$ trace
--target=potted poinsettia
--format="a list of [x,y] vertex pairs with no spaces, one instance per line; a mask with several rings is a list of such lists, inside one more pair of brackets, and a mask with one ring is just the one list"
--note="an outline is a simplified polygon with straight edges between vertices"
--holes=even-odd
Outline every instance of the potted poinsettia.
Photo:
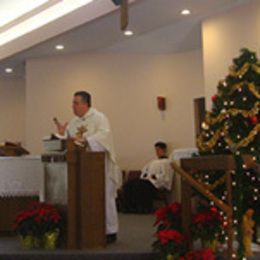
[[156,219],[154,226],[156,226],[157,230],[155,234],[156,240],[153,244],[153,251],[157,253],[160,259],[169,260],[178,259],[180,255],[181,255],[185,252],[186,246],[187,241],[181,230],[181,205],[178,203],[174,203],[158,209],[155,213]]
[[181,230],[181,207],[180,203],[172,203],[172,204],[162,207],[155,211],[156,220],[154,225],[157,226],[158,230],[165,229],[174,229]]
[[192,251],[187,252],[184,256],[180,257],[179,260],[215,260],[215,257],[213,251],[210,249],[206,249],[202,250]]
[[49,204],[35,201],[28,206],[28,208],[18,213],[15,220],[14,227],[14,232],[18,233],[25,247],[39,247],[54,248],[56,244],[60,230],[61,226],[61,218],[60,214],[57,209],[53,206]]
[[182,255],[185,250],[186,246],[186,240],[183,234],[180,232],[176,230],[172,229],[164,229],[166,230],[161,230],[156,233],[155,235],[157,239],[153,244],[154,253],[155,252],[159,254],[160,259],[172,259],[170,260],[178,259],[180,255]]
[[214,207],[210,207],[212,208],[204,209],[204,210],[193,215],[191,228],[192,234],[193,239],[201,239],[202,245],[205,248],[211,247],[214,251],[216,244],[216,239],[220,234],[223,229],[224,225],[224,221],[218,210]]

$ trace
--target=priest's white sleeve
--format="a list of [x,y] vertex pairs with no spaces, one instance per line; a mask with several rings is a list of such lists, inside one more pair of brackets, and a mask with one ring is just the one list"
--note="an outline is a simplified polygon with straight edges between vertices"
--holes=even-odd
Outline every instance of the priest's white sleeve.
[[93,139],[94,138],[89,137],[88,139],[87,137],[87,141],[89,146],[91,150],[91,151],[98,152],[105,152],[106,150],[100,143]]

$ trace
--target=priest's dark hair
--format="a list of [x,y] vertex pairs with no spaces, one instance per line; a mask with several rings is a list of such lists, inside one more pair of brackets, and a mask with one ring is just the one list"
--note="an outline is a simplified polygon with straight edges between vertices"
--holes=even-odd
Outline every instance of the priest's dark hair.
[[74,96],[81,96],[83,102],[87,103],[90,108],[91,106],[91,96],[88,92],[84,91],[78,91],[74,93]]
[[167,150],[167,144],[163,142],[159,141],[160,142],[156,142],[154,145],[154,147],[157,147],[165,151]]

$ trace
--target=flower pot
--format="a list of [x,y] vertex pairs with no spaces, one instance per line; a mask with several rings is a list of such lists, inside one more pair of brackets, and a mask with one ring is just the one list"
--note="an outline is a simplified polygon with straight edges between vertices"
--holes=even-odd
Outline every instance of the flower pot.
[[178,255],[174,254],[168,254],[166,258],[166,260],[175,260],[179,259]]
[[59,236],[59,230],[54,230],[56,231],[51,231],[46,233],[43,235],[42,244],[44,249],[56,249],[57,245],[57,241]]
[[28,235],[24,236],[19,236],[21,244],[24,249],[33,249],[34,247],[34,237],[31,235]]
[[34,248],[38,249],[41,248],[41,238],[35,236],[34,239]]
[[202,245],[202,248],[208,249],[206,248],[213,250],[211,251],[216,252],[218,245],[218,240],[216,239],[212,240],[203,240],[201,241]]

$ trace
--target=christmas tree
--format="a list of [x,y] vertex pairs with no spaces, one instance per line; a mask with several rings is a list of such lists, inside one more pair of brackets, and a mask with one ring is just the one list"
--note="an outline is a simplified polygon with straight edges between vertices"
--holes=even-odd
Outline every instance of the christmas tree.
[[[260,125],[259,121],[260,117],[260,63],[255,53],[246,49],[242,49],[239,57],[234,59],[232,64],[229,69],[229,73],[224,80],[220,81],[217,87],[217,92],[212,98],[212,110],[206,114],[205,120],[202,124],[202,131],[197,140],[197,144],[201,155],[226,154],[233,154],[235,158],[237,168],[233,175],[233,197],[234,223],[236,230],[237,239],[239,243],[239,248],[238,255],[241,260],[244,254],[243,241],[242,221],[244,213],[250,208],[254,210],[254,217],[256,222],[260,223],[260,200],[259,196],[260,182],[260,173],[253,169],[248,169],[243,159],[243,155],[250,155],[256,166],[260,163]],[[219,198],[226,199],[225,182],[225,173],[220,173],[212,172],[205,175],[203,181],[207,183],[211,189]]]

